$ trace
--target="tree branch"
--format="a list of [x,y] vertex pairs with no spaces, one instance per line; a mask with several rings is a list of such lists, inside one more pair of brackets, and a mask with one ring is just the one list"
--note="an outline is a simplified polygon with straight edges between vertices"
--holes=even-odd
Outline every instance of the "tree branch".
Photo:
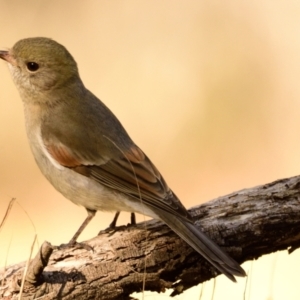
[[[130,293],[141,291],[145,279],[145,290],[162,292],[167,288],[174,288],[173,296],[189,288],[218,275],[216,270],[166,226],[158,221],[152,220],[139,224],[134,227],[124,227],[115,232],[105,233],[84,243],[92,247],[93,251],[80,248],[60,250],[56,250],[51,254],[47,267],[43,268],[52,250],[50,243],[43,244],[36,258],[31,262],[26,279],[26,283],[21,299],[36,299],[43,296],[43,299],[101,299],[105,300],[130,299]],[[300,176],[280,180],[264,185],[239,191],[222,197],[193,208],[190,211],[200,229],[215,241],[240,263],[279,250],[288,249],[290,253],[300,246]],[[1,299],[16,299],[20,289],[20,283],[24,270],[25,262],[7,268],[3,277],[0,292]]]

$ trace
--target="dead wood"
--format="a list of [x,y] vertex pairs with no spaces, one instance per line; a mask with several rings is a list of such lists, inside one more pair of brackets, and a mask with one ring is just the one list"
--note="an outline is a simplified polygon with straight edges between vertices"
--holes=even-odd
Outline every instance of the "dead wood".
[[[145,290],[162,292],[167,288],[174,288],[173,296],[191,287],[218,275],[217,271],[198,254],[167,227],[158,221],[152,220],[147,222],[141,223],[134,227],[124,227],[115,232],[105,233],[84,243],[92,247],[93,251],[80,248],[54,250],[49,243],[44,243],[36,257],[31,262],[27,273],[22,299],[91,299],[115,300],[120,299],[130,299],[130,293],[141,291],[145,279]],[[280,180],[264,185],[239,191],[219,198],[193,208],[190,211],[200,229],[208,235],[229,253],[234,258],[241,263],[275,251],[287,249],[290,253],[300,246],[300,176]],[[24,270],[25,262],[9,267],[5,270],[0,291],[0,299],[17,299]]]

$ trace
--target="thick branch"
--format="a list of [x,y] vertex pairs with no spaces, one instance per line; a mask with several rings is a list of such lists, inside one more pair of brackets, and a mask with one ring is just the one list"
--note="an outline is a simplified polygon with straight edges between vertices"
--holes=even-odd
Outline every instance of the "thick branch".
[[[94,251],[82,249],[55,250],[51,256],[47,268],[30,266],[29,270],[35,270],[34,274],[26,274],[29,279],[26,283],[22,299],[35,299],[43,295],[43,299],[130,299],[129,295],[135,291],[141,291],[145,280],[145,289],[161,292],[168,288],[174,288],[174,295],[192,286],[209,279],[217,275],[216,270],[197,253],[159,221],[153,220],[139,224],[135,227],[125,227],[115,232],[105,233],[85,243],[93,247]],[[298,176],[249,189],[245,189],[203,204],[190,210],[200,228],[240,263],[279,250],[287,249],[291,252],[300,246],[300,176]],[[3,299],[13,299],[19,293],[19,285],[24,269],[24,263],[7,268],[0,293]],[[48,251],[49,244],[43,251]],[[40,257],[44,256],[39,252]]]

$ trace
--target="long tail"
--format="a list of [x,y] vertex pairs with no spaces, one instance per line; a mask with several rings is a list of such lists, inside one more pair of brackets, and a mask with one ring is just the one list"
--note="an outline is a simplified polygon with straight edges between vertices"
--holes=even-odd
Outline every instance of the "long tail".
[[165,222],[168,226],[193,248],[207,260],[217,269],[231,280],[236,283],[236,280],[234,276],[238,276],[242,277],[247,276],[245,272],[238,263],[227,254],[216,244],[196,227],[195,225],[170,214],[165,212],[157,212],[161,220]]

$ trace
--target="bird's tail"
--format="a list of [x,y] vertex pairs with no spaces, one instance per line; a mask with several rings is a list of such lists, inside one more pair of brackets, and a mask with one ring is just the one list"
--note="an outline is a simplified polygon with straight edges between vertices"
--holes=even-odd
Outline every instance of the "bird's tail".
[[231,280],[237,282],[234,276],[238,276],[242,277],[247,276],[245,272],[238,263],[227,254],[216,244],[196,227],[193,223],[188,222],[168,213],[164,212],[159,214],[160,219],[163,221],[177,234],[186,242],[199,253],[207,260],[217,269]]

